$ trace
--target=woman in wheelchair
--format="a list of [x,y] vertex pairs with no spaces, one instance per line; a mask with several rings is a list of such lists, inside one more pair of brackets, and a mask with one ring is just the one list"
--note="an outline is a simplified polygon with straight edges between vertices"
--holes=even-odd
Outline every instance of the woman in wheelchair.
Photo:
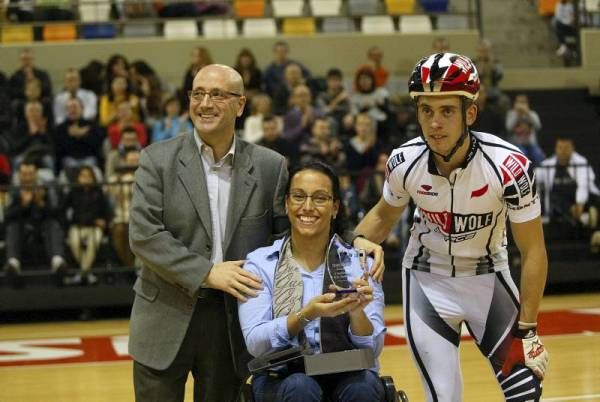
[[385,330],[383,317],[384,299],[381,285],[368,276],[373,260],[367,260],[363,253],[344,243],[339,236],[344,228],[344,212],[340,200],[340,189],[338,177],[328,165],[315,161],[304,165],[292,172],[287,185],[285,207],[292,228],[289,235],[249,254],[244,267],[262,279],[263,287],[256,296],[239,304],[239,319],[248,350],[253,356],[258,357],[292,346],[304,346],[314,354],[371,348],[376,359],[372,368],[331,374],[308,376],[301,367],[285,364],[253,376],[252,393],[256,402],[294,401],[317,402],[328,400],[339,402],[371,402],[384,401],[384,388],[378,376],[377,357],[382,350]]

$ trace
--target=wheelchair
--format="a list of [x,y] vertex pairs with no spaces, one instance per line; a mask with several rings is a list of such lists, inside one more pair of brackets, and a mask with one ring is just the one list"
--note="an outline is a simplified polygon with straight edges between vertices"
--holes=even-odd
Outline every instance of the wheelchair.
[[[384,387],[384,402],[408,402],[408,398],[404,391],[400,390],[396,390],[394,383],[393,378],[389,376],[381,376],[380,379]],[[245,384],[241,395],[240,402],[254,402],[251,386],[250,384]]]

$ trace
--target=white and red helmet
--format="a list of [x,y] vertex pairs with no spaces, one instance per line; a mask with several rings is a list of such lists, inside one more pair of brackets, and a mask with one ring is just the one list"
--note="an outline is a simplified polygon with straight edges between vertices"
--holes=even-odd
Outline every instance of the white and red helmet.
[[477,99],[480,86],[480,79],[476,68],[473,62],[467,57],[462,55],[451,53],[438,53],[422,58],[415,66],[409,80],[409,94],[412,99],[423,95],[428,96],[457,95],[464,96],[472,100]]

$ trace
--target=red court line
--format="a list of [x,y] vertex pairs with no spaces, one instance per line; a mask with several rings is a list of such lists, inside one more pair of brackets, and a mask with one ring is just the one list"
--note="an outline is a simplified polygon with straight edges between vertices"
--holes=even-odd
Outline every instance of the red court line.
[[[21,366],[34,366],[54,364],[66,364],[88,362],[104,362],[130,360],[130,358],[126,353],[126,336],[121,335],[113,337],[104,336],[94,337],[82,337],[43,339],[35,339],[0,341],[0,367]],[[600,310],[575,310],[571,311],[559,311],[541,312],[539,318],[539,331],[541,335],[561,335],[591,332],[600,332]],[[388,329],[385,340],[385,345],[402,345],[407,343],[404,337],[403,321],[399,320],[390,320],[386,322]],[[470,338],[466,336],[462,338]]]

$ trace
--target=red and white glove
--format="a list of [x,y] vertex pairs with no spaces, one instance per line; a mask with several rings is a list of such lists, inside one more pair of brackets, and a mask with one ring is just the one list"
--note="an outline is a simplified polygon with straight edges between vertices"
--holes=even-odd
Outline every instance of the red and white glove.
[[548,364],[548,353],[537,334],[537,328],[536,324],[531,324],[519,322],[519,328],[514,331],[514,337],[509,349],[507,357],[502,368],[502,374],[506,376],[510,374],[514,366],[518,364],[523,364],[532,370],[539,380],[543,380]]

